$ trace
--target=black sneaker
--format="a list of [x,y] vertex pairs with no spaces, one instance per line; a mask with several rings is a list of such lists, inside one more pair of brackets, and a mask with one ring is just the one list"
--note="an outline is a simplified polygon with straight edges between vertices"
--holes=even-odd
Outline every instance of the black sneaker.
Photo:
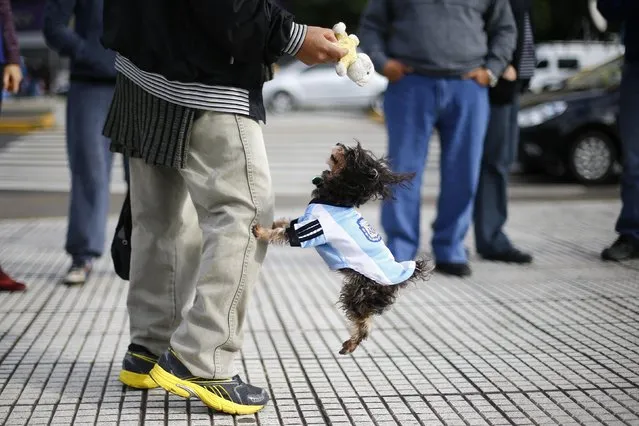
[[601,256],[603,260],[612,261],[618,261],[639,258],[639,241],[638,241],[631,237],[626,235],[621,235],[610,247],[603,250]]
[[436,265],[435,270],[439,272],[447,275],[451,275],[461,277],[469,276],[473,273],[468,263],[451,263],[437,262]]
[[157,384],[169,392],[185,398],[197,397],[206,405],[214,410],[230,414],[247,415],[256,413],[268,403],[269,397],[265,390],[243,382],[238,375],[228,379],[207,379],[199,377],[194,377],[191,373],[178,358],[175,352],[170,347],[160,358],[150,374]]
[[482,254],[481,257],[486,260],[493,261],[509,263],[526,264],[531,263],[533,259],[532,255],[521,251],[515,248],[511,248],[510,250],[500,253]]
[[158,357],[142,346],[134,344],[130,344],[123,360],[122,365],[122,369],[119,376],[119,380],[126,385],[138,389],[149,389],[158,387],[157,383],[153,380],[149,374],[151,370],[157,361]]

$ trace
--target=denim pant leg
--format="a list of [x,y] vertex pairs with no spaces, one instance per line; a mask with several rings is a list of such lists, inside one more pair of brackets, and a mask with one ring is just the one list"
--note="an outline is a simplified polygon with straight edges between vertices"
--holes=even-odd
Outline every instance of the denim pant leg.
[[615,228],[619,234],[629,236],[639,242],[639,119],[639,63],[625,65],[621,86],[620,105],[620,115],[619,122],[621,137],[623,161],[623,170],[621,188],[622,209]]
[[384,105],[385,120],[388,133],[388,156],[392,169],[397,172],[416,172],[415,177],[410,186],[394,188],[394,199],[382,202],[381,221],[386,237],[387,246],[398,261],[410,260],[414,258],[419,248],[420,233],[421,185],[428,152],[428,146],[436,116],[436,102],[435,89],[436,79],[417,75],[409,75],[396,82],[389,85],[385,94]]
[[109,149],[110,140],[102,135],[103,126],[113,94],[114,86],[76,82],[71,82],[69,90],[67,104],[67,150],[71,179],[71,188],[66,249],[73,259],[78,262],[101,256],[105,247],[106,223],[109,205],[109,189],[112,155]]
[[486,88],[480,86],[473,80],[449,79],[442,82],[441,92],[443,100],[438,126],[441,139],[441,183],[437,211],[437,217],[433,225],[434,234],[432,240],[433,251],[437,262],[446,263],[466,263],[467,258],[463,243],[472,219],[473,209],[480,169],[483,146],[489,115],[488,92]]
[[491,105],[489,122],[484,143],[480,176],[475,202],[474,213],[474,227],[477,252],[483,255],[502,253],[512,249],[512,245],[508,238],[505,234],[503,228],[507,220],[508,212],[507,208],[508,198],[507,189],[510,168],[514,160],[518,142],[517,102],[500,105]]

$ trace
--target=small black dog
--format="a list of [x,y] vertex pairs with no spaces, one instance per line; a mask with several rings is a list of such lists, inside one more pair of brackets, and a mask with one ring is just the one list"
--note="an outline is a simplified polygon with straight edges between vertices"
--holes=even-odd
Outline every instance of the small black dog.
[[316,187],[311,194],[313,198],[303,216],[292,221],[281,219],[273,223],[271,229],[255,226],[252,233],[261,241],[304,247],[314,247],[332,270],[337,270],[344,275],[344,284],[338,301],[352,325],[351,337],[342,344],[341,354],[352,353],[362,341],[369,336],[373,315],[381,315],[394,303],[399,289],[403,288],[410,282],[427,279],[434,267],[426,258],[413,261],[397,262],[378,234],[355,209],[369,200],[391,198],[393,185],[405,185],[413,178],[414,174],[393,173],[384,158],[378,159],[358,142],[354,148],[339,144],[334,148],[328,162],[330,169],[323,172],[321,176],[312,180]]

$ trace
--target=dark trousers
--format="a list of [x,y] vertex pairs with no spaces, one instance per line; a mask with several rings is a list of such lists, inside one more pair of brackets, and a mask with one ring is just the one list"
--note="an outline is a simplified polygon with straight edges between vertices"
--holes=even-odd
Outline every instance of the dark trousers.
[[509,170],[515,159],[519,138],[519,129],[517,119],[519,104],[517,96],[512,103],[496,105],[491,105],[489,122],[484,145],[479,181],[474,208],[474,227],[477,252],[482,255],[502,253],[512,249],[512,245],[508,238],[505,234],[503,228],[507,220],[508,212],[507,206],[508,200],[507,188],[508,186]]
[[622,208],[616,224],[616,231],[621,235],[628,236],[639,242],[639,120],[639,63],[626,63],[624,70],[620,93],[620,110],[619,125],[621,137],[623,164],[623,171],[621,185],[621,192]]

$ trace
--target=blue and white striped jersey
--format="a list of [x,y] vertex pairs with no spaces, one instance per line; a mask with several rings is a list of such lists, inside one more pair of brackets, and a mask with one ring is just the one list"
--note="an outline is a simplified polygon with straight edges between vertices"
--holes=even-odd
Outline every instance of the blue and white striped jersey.
[[314,247],[332,271],[344,268],[352,269],[380,284],[389,285],[399,284],[412,276],[415,268],[415,261],[397,262],[379,234],[374,230],[355,208],[334,206],[317,202],[310,202],[303,216],[292,221],[290,226],[287,230],[291,246],[308,247]]

